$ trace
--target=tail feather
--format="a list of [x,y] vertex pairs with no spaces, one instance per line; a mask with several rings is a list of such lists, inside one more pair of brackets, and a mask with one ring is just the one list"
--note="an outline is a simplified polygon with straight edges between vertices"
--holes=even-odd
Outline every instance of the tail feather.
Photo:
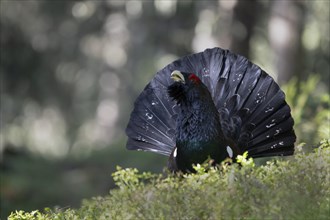
[[[151,118],[152,114],[152,113],[146,117],[149,119],[145,119],[145,117],[138,116],[133,120],[131,122],[128,127],[127,132],[128,135],[133,135],[133,127],[135,130],[134,132],[138,135],[137,138],[139,141],[144,140],[149,143],[154,143],[158,145],[160,144],[164,144],[172,142],[172,140],[170,136],[169,137],[170,132],[163,132],[169,130],[170,130],[157,116],[153,116],[156,118]],[[149,120],[153,120],[154,121],[149,121]],[[148,114],[150,113],[145,113]]]
[[281,134],[289,132],[291,132],[293,124],[293,122],[292,118],[287,118],[287,119],[281,122],[277,125],[271,128],[267,128],[273,124],[267,125],[263,128],[267,129],[261,133],[257,135],[253,135],[255,131],[252,132],[253,139],[248,143],[248,146],[255,146],[265,140],[270,139],[270,140],[278,138]]
[[261,121],[260,123],[256,125],[256,129],[252,132],[255,137],[259,135],[267,132],[275,127],[280,127],[281,123],[286,121],[290,121],[292,123],[283,125],[282,124],[283,128],[282,130],[284,131],[284,129],[292,128],[293,124],[293,120],[290,116],[290,110],[288,106],[286,105],[284,105],[273,114],[266,120]]
[[[230,89],[231,90],[227,91],[229,97],[233,96],[234,94],[238,94],[242,97],[242,101],[246,99],[248,94],[248,89],[251,89],[250,90],[255,86],[255,82],[252,80],[256,81],[257,78],[259,74],[258,72],[250,69],[252,67],[253,69],[253,66],[249,65],[249,63],[247,59],[238,55],[230,54],[230,59],[234,59],[236,60],[231,62],[233,63],[228,76],[228,82],[226,82],[230,85]],[[245,73],[250,73],[249,72],[254,74],[247,74]]]
[[[169,156],[168,151],[164,149],[166,149],[166,147],[157,147],[158,145],[151,144],[147,142],[141,140],[129,139],[128,138],[127,145],[127,149],[130,150],[145,151],[149,151],[153,152],[167,156]],[[142,146],[137,148],[132,148],[128,146]]]
[[126,133],[129,138],[127,145],[127,149],[132,150],[141,150],[152,151],[169,156],[171,153],[175,145],[175,118],[176,116],[175,103],[171,101],[167,93],[167,87],[170,83],[167,79],[169,75],[162,76],[162,74],[158,74],[145,88],[136,101],[134,107],[130,120],[126,129]]
[[242,102],[241,103],[241,108],[245,108],[245,107],[250,109],[251,113],[252,109],[256,107],[255,105],[260,103],[256,103],[255,100],[254,94],[257,89],[257,83],[260,81],[261,69],[259,69],[254,65],[249,64],[248,67],[244,76],[241,80],[242,81],[237,91],[237,92],[241,97]]
[[231,97],[230,99],[225,102],[225,106],[228,111],[232,114],[237,113],[241,97],[239,96],[241,95],[236,94],[232,96]]
[[227,99],[227,96],[225,91],[229,91],[230,89],[229,84],[227,84],[227,79],[225,78],[220,78],[218,82],[218,86],[215,91],[215,95],[214,99],[215,101],[215,105],[218,110],[218,111],[222,108],[224,104],[226,99]]
[[[240,88],[239,93],[242,97],[241,109],[242,108],[248,108],[250,112],[251,116],[252,116],[255,110],[259,108],[262,108],[265,100],[270,97],[270,94],[267,94],[268,88],[270,81],[268,76],[267,76],[259,70],[257,70],[257,73],[253,76],[256,78],[249,78],[246,82],[246,84],[249,84],[248,88],[241,89]],[[248,89],[244,92],[244,91],[245,89]]]
[[266,154],[271,154],[272,152],[273,156],[279,155],[277,156],[284,155],[289,155],[285,153],[293,153],[294,149],[294,145],[293,144],[295,140],[295,136],[292,130],[291,132],[282,134],[276,139],[274,139],[270,141],[267,140],[266,142],[255,145],[249,149],[248,148],[249,156],[254,157],[261,157],[266,156]]
[[266,120],[269,118],[281,108],[281,107],[286,106],[288,107],[288,111],[287,114],[290,115],[290,109],[287,105],[284,99],[284,93],[280,91],[276,94],[272,96],[270,96],[269,101],[262,106],[264,107],[255,110],[253,114],[248,118],[247,123],[252,122],[256,124],[258,124],[262,121]]
[[[213,99],[214,99],[217,109],[220,109],[224,104],[230,97],[230,93],[232,88],[232,85],[228,83],[231,70],[232,69],[231,66],[233,63],[231,56],[227,56],[222,59],[224,63],[223,64],[220,70],[221,72],[217,73],[219,74],[219,82],[217,86],[215,86],[215,90]],[[218,93],[215,92],[218,91]]]

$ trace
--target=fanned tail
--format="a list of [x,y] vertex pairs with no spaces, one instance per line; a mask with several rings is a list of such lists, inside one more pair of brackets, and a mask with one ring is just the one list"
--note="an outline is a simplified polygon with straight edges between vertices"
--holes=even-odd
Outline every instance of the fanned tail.
[[259,67],[243,57],[219,48],[212,48],[203,52],[186,56],[170,64],[158,73],[146,87],[136,101],[126,132],[129,138],[127,148],[133,150],[144,150],[157,152],[169,156],[175,147],[176,105],[169,97],[167,93],[167,88],[172,82],[170,78],[171,72],[175,70],[183,72],[196,74],[208,88],[220,115],[220,121],[224,135],[235,142],[240,152],[248,151],[250,157],[289,155],[293,154],[296,137],[293,128],[294,122],[290,112],[290,108],[285,101],[285,95],[273,79]]

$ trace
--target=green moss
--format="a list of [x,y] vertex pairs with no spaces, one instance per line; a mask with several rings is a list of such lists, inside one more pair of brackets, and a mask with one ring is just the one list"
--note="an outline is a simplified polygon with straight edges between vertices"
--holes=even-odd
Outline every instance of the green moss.
[[288,160],[277,159],[269,162],[265,165],[255,166],[253,162],[241,158],[241,165],[234,164],[229,166],[225,164],[215,168],[210,167],[206,164],[196,166],[197,173],[180,175],[143,173],[139,173],[137,169],[126,169],[118,168],[113,177],[118,187],[110,191],[110,195],[105,197],[98,197],[83,201],[81,208],[77,209],[57,210],[47,209],[43,212],[35,211],[31,213],[20,211],[11,214],[9,219],[146,219],[329,219],[330,207],[330,140],[324,140],[314,152],[306,154],[301,151]]

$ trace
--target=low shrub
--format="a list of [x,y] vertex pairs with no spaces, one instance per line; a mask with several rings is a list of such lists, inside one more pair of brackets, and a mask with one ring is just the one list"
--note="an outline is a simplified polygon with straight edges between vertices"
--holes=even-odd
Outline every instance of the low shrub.
[[207,163],[195,166],[196,173],[192,174],[156,174],[145,172],[141,173],[136,169],[123,169],[118,167],[113,177],[118,187],[110,191],[110,195],[103,197],[98,197],[83,201],[81,208],[77,209],[51,209],[47,208],[42,212],[37,211],[31,212],[17,211],[9,216],[9,220],[24,219],[131,219],[271,219],[330,219],[330,140],[324,140],[318,148],[311,153],[305,153],[301,150],[297,150],[295,155],[287,159],[275,158],[264,165],[256,166],[254,162],[244,156],[240,157],[240,164],[234,164],[230,165],[223,163],[217,167],[210,167]]

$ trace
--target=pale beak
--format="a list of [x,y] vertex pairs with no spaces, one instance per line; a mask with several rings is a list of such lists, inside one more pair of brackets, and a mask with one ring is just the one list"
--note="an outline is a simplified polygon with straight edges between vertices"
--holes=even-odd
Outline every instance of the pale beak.
[[185,83],[185,80],[183,74],[179,71],[176,70],[172,72],[171,75],[171,79],[175,81],[176,82],[180,82]]

